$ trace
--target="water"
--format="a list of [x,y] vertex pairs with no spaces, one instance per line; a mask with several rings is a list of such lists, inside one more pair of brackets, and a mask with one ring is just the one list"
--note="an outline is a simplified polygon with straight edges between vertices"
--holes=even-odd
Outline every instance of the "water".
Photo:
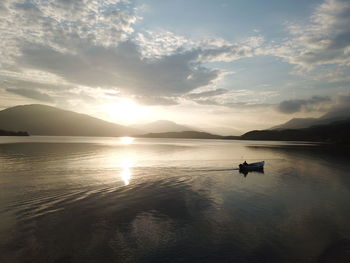
[[[350,172],[349,152],[336,148],[304,143],[259,142],[207,140],[151,139],[120,140],[116,138],[58,137],[0,137],[0,262],[182,262],[350,262]],[[234,169],[245,160],[249,162],[266,160],[264,173],[249,173],[245,175]]]

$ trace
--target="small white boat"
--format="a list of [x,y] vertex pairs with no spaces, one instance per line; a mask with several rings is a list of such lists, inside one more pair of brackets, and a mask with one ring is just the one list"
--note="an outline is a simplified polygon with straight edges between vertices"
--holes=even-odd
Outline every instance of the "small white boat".
[[242,170],[263,170],[265,162],[263,161],[259,162],[251,163],[245,163],[247,162],[240,164],[239,165],[239,169]]

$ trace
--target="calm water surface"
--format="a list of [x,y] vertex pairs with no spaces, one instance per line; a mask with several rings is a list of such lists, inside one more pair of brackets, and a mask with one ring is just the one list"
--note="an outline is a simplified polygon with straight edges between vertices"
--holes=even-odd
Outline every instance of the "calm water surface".
[[[10,137],[0,137],[0,262],[102,262],[303,262],[350,262],[350,153],[337,148],[300,143],[163,139],[148,139],[122,140],[118,138],[46,137],[33,136],[20,138]],[[265,173],[241,174],[233,168],[245,160],[249,162],[266,160]]]

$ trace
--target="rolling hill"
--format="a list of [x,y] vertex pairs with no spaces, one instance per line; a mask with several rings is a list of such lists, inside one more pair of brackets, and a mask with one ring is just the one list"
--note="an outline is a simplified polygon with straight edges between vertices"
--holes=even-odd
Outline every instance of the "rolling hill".
[[23,105],[13,107],[0,111],[0,129],[15,131],[25,131],[32,135],[45,135],[68,136],[116,136],[133,135],[142,133],[136,129],[135,129],[109,122],[83,114],[81,114],[45,105],[35,104],[30,105]]

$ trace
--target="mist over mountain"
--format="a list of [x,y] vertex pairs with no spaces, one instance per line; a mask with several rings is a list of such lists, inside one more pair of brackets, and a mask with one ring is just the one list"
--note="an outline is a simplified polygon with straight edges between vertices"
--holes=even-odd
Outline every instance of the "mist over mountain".
[[197,129],[187,126],[179,124],[176,123],[171,121],[165,120],[159,120],[154,122],[143,124],[137,124],[129,126],[130,127],[149,133],[156,133],[173,132],[192,131],[197,130]]
[[14,131],[25,131],[32,135],[45,135],[68,136],[118,136],[133,135],[142,133],[136,129],[135,129],[98,119],[85,114],[81,114],[45,105],[35,104],[30,105],[23,105],[13,107],[0,111],[0,129]]
[[329,124],[336,121],[346,120],[346,119],[350,118],[350,106],[346,104],[342,104],[335,107],[330,110],[330,111],[318,118],[294,118],[280,125],[274,126],[270,129],[274,130],[293,129],[301,129],[306,128],[317,125]]
[[333,119],[342,120],[350,118],[350,95],[348,96],[344,96],[343,99],[344,101],[339,105],[333,108],[328,112],[319,118],[324,120]]
[[315,123],[320,120],[317,118],[294,118],[282,124],[274,126],[269,129],[274,130],[293,129],[298,129],[305,128],[309,127],[315,124]]

